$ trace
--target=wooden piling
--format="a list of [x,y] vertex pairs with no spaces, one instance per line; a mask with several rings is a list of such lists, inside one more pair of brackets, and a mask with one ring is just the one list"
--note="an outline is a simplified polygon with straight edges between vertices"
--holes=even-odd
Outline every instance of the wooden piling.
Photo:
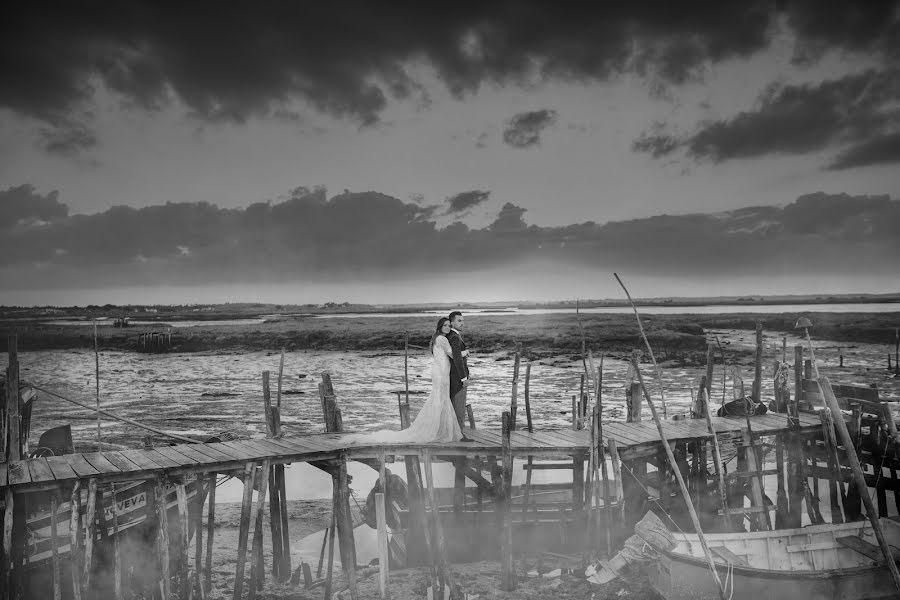
[[82,583],[83,579],[82,568],[82,542],[81,495],[81,479],[76,479],[73,485],[70,502],[70,521],[69,525],[70,539],[70,569],[72,580],[73,600],[81,600],[82,596]]
[[517,589],[517,582],[513,556],[512,539],[512,527],[510,509],[511,487],[513,463],[510,438],[511,416],[508,412],[504,412],[502,418],[502,492],[500,506],[502,515],[501,550],[501,590],[506,591],[513,591]]
[[513,432],[516,428],[517,402],[517,397],[520,366],[520,351],[517,349],[515,353],[514,361],[513,376],[511,386],[511,397],[510,410],[511,418],[510,427]]
[[386,523],[385,504],[385,492],[375,494],[376,519],[378,542],[379,568],[379,588],[382,599],[387,599],[389,595],[389,565],[388,542]]
[[88,493],[85,520],[86,527],[85,538],[84,565],[83,575],[84,595],[87,595],[87,592],[90,588],[92,581],[94,542],[96,535],[96,522],[97,482],[95,478],[88,479]]
[[261,589],[265,574],[262,561],[263,547],[263,534],[266,492],[269,488],[270,473],[269,460],[264,460],[259,470],[258,476],[268,481],[260,481],[257,501],[253,510],[254,527],[250,563],[250,574],[248,590],[248,600],[255,600],[257,591]]
[[340,556],[343,569],[347,574],[350,585],[350,593],[355,599],[356,593],[356,552],[353,534],[353,526],[350,508],[350,491],[345,456],[341,456],[337,468],[332,472],[333,494],[337,498],[336,527],[339,542]]
[[205,568],[203,588],[206,593],[209,594],[211,587],[212,554],[215,526],[216,483],[217,481],[217,476],[216,472],[211,472],[208,477],[208,500],[206,550]]
[[179,575],[178,573],[180,597],[187,600],[190,591],[189,572],[189,518],[186,489],[182,480],[177,480],[175,485],[178,519],[178,559]]
[[122,584],[122,568],[120,552],[119,526],[118,517],[118,511],[115,482],[110,485],[111,505],[111,514],[113,529],[114,576],[114,591],[116,600],[123,600],[124,594]]
[[[50,500],[50,526],[52,565],[53,589],[53,596],[54,600],[61,600],[61,584],[60,569],[57,533],[57,515],[59,503],[58,498],[58,491],[52,490]],[[121,600],[121,589],[119,585],[116,596],[117,600]],[[118,553],[115,561],[118,565]]]
[[[167,484],[164,476],[157,477],[155,492],[155,499],[157,514],[158,531],[157,538],[157,549],[161,566],[161,578],[160,587],[163,600],[168,600],[172,598],[170,568],[170,546],[167,507]],[[91,495],[89,492],[89,508]]]
[[756,322],[756,348],[754,368],[754,378],[752,386],[752,394],[754,401],[761,402],[762,367],[763,341],[763,331],[761,322]]
[[242,600],[244,577],[247,555],[247,547],[249,534],[252,504],[252,494],[257,471],[255,463],[246,463],[243,480],[244,485],[240,520],[236,570],[233,596],[234,600]]
[[332,586],[334,562],[335,528],[337,509],[337,496],[334,494],[332,505],[332,524],[328,531],[328,560],[324,586],[324,600],[331,600],[331,590]]
[[205,474],[201,473],[196,475],[195,486],[196,492],[194,501],[192,504],[192,510],[195,525],[194,530],[194,544],[195,548],[193,577],[190,584],[191,588],[191,598],[195,589],[197,593],[197,597],[201,599],[205,598],[202,576],[203,568],[203,558],[202,554],[203,548],[203,515],[204,501],[206,494],[204,494],[204,484]]

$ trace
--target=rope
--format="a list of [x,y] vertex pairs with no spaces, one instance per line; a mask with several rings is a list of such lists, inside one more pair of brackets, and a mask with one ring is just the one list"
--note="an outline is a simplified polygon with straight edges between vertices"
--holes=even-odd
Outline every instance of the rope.
[[109,417],[153,432],[162,435],[187,443],[197,443],[198,440],[175,434],[166,432],[151,426],[143,424],[125,417],[119,416],[104,409],[96,408],[75,400],[66,397],[42,387],[34,384],[30,384],[32,388],[57,398],[85,408],[92,411],[96,411]]

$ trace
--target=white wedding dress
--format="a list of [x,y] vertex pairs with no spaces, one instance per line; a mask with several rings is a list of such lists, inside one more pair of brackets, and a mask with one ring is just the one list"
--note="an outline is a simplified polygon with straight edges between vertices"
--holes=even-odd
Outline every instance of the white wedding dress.
[[438,335],[435,340],[432,356],[431,375],[431,394],[408,429],[400,430],[380,430],[375,432],[348,436],[343,440],[358,444],[365,443],[377,444],[422,443],[459,441],[462,437],[462,432],[456,417],[450,398],[450,364],[452,352],[449,342],[444,335]]

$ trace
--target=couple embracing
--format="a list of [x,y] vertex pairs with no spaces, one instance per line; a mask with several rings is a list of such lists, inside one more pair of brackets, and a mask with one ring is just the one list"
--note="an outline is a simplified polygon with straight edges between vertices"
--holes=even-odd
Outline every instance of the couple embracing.
[[463,436],[462,429],[464,421],[468,386],[471,380],[467,360],[469,353],[461,334],[464,324],[464,318],[461,312],[455,311],[439,320],[430,341],[429,350],[432,356],[431,369],[431,394],[410,426],[402,431],[384,430],[371,433],[351,436],[345,439],[352,442],[379,443],[419,443],[465,441],[473,441]]

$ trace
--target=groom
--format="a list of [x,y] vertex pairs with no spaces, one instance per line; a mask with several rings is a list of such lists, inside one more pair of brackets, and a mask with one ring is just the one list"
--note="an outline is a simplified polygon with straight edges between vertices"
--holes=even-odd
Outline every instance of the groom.
[[[467,359],[469,353],[460,332],[464,325],[464,317],[460,311],[454,311],[449,314],[451,329],[447,337],[452,350],[452,358],[450,368],[450,394],[452,405],[461,429],[464,425],[467,396],[467,386],[471,379],[468,368]],[[471,441],[464,436],[462,441]]]

